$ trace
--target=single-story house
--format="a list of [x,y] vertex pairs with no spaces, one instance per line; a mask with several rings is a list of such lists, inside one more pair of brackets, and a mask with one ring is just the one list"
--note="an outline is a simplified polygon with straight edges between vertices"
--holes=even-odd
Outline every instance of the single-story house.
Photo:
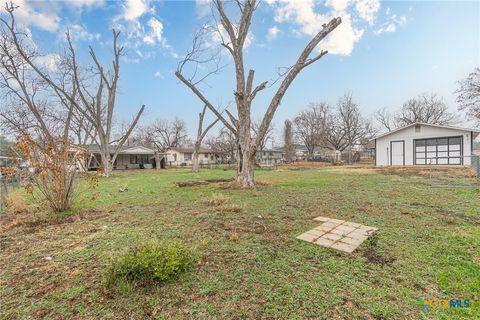
[[[172,147],[167,150],[165,154],[165,161],[167,166],[192,166],[192,158],[194,149],[191,147]],[[220,159],[219,155],[212,150],[201,147],[199,151],[199,164],[216,164],[218,159]]]
[[375,162],[377,166],[414,165],[470,165],[474,141],[480,133],[480,130],[441,125],[421,123],[417,122],[407,126],[396,129],[378,136],[372,139],[375,143]]
[[[114,169],[128,169],[149,168],[153,168],[155,165],[155,158],[154,160],[155,150],[142,146],[123,146],[117,157],[113,165]],[[91,158],[89,159],[88,168],[90,170],[96,170],[101,164],[101,159],[99,146],[95,144],[85,146],[90,154],[91,154]],[[116,146],[110,146],[110,150],[113,151]]]

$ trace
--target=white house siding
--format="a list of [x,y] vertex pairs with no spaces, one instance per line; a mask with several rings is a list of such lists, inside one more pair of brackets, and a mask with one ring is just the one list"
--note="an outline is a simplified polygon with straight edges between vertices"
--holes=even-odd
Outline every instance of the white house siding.
[[[171,150],[166,153],[165,157],[167,166],[180,166],[183,164],[187,166],[192,166],[192,159],[193,153],[188,153],[180,152],[173,150]],[[216,164],[216,155],[212,153],[199,153],[199,164]]]
[[[401,145],[400,143],[395,143],[395,141],[404,141],[404,149],[405,165],[414,165],[414,140],[420,139],[437,138],[463,136],[463,156],[472,155],[471,144],[472,135],[470,131],[444,127],[439,127],[424,125],[420,125],[420,132],[416,132],[416,126],[410,126],[382,137],[376,139],[376,144],[375,148],[376,156],[376,166],[387,166],[392,164],[390,157],[392,144],[394,146],[394,150],[396,153]],[[470,165],[471,161],[470,157],[463,157],[463,165]],[[395,164],[402,165],[398,162],[399,158],[394,156],[393,159]]]

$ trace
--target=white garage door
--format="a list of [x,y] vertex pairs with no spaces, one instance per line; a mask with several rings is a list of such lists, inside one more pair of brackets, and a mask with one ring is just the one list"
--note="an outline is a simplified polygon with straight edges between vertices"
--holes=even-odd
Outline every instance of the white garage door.
[[405,164],[404,145],[404,141],[392,141],[391,144],[391,165],[403,165]]

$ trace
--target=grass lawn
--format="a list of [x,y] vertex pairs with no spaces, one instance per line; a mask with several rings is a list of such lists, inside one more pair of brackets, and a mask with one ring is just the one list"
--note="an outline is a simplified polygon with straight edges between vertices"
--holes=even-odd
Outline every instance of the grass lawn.
[[[410,174],[340,167],[325,167],[293,170],[258,171],[255,176],[264,183],[251,191],[220,184],[180,188],[173,184],[178,181],[233,177],[234,172],[214,169],[195,174],[183,169],[119,172],[109,179],[101,179],[94,198],[84,185],[73,210],[59,218],[40,212],[28,217],[3,217],[1,264],[1,319],[152,319],[183,318],[394,319],[427,319],[419,312],[418,299],[470,299],[470,308],[438,308],[425,310],[428,319],[480,319],[480,190],[469,188],[431,188],[426,178]],[[148,288],[107,288],[104,283],[104,274],[110,259],[135,242],[151,239],[181,239],[196,249],[201,257],[197,265],[173,281]],[[373,241],[366,240],[352,255],[297,240],[296,236],[320,224],[311,219],[320,215],[356,222],[380,228]],[[219,194],[227,196],[213,204]],[[118,192],[126,186],[128,191]]]

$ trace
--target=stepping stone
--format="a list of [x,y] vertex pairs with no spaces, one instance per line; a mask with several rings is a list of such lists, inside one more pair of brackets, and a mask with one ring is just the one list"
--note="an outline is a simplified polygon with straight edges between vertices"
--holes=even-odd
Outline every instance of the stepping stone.
[[332,231],[335,228],[333,227],[328,227],[324,225],[320,225],[322,226],[319,226],[314,229],[319,230],[320,230],[324,232],[324,233]]
[[343,225],[341,225],[336,228],[332,230],[331,229],[331,233],[333,233],[341,235],[345,235],[355,230],[353,227],[347,227]]
[[325,232],[321,230],[315,229],[313,229],[306,232],[306,233],[316,236],[317,238],[325,234]]
[[335,241],[340,240],[342,237],[342,235],[340,235],[332,233],[327,233],[321,237],[324,238]]
[[342,242],[337,242],[333,244],[330,247],[335,249],[349,253],[353,252],[357,247],[356,245],[353,245]]
[[345,222],[341,225],[346,226],[347,226],[355,228],[357,228],[363,225],[360,224],[358,223],[349,222],[347,221]]
[[351,245],[358,246],[365,240],[361,239],[360,239],[349,237],[348,236],[341,239],[341,242]]
[[325,247],[329,247],[336,242],[333,240],[328,239],[323,237],[319,237],[314,243],[318,245],[324,246]]
[[334,223],[341,224],[345,222],[344,220],[334,219],[329,219],[328,222]]
[[318,216],[320,217],[317,217],[313,219],[315,221],[326,222],[331,219],[327,217]]
[[341,224],[337,223],[336,223],[329,221],[322,224],[322,225],[326,227],[331,227],[332,229],[335,228]]
[[368,234],[367,236],[365,233],[357,231],[358,229],[352,232],[347,234],[346,236],[352,238],[358,239],[362,241],[362,242],[368,238]]
[[308,233],[305,233],[301,234],[301,235],[297,237],[297,239],[309,242],[312,242],[318,238],[317,236],[316,236]]

